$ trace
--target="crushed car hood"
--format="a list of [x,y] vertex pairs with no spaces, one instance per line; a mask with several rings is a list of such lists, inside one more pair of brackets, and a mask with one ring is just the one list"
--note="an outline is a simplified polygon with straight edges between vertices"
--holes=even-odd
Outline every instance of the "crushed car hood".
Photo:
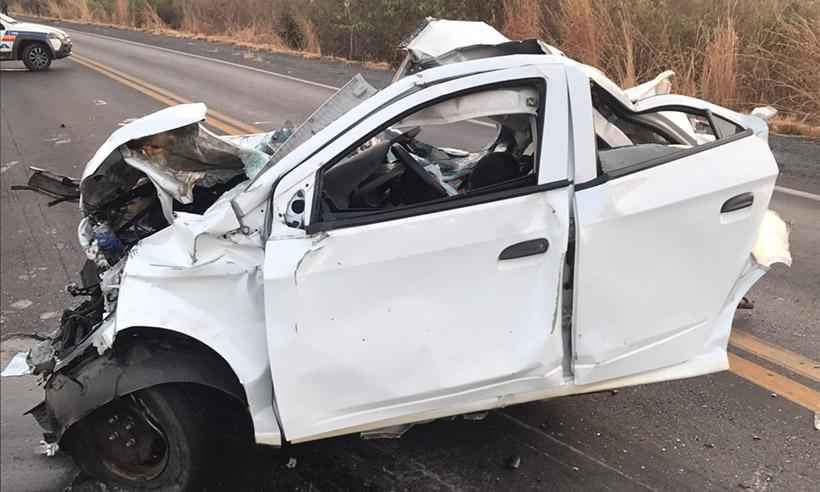
[[202,102],[193,104],[185,104],[169,107],[135,120],[114,131],[88,162],[85,167],[82,176],[83,181],[96,172],[111,153],[119,147],[130,141],[153,135],[203,121],[206,119],[207,107]]

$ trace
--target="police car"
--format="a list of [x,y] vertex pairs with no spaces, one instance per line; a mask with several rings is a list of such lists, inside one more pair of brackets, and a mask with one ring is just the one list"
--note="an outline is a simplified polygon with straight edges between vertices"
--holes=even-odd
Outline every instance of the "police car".
[[46,70],[50,67],[52,60],[66,57],[71,54],[72,44],[70,37],[63,31],[52,27],[32,23],[20,22],[4,14],[0,14],[0,61],[21,60],[29,70],[36,71]]

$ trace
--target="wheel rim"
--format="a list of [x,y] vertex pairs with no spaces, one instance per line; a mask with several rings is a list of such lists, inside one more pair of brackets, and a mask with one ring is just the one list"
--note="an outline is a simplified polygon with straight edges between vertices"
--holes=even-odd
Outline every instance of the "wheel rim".
[[31,65],[36,68],[39,69],[43,68],[48,65],[50,57],[45,48],[38,46],[33,48],[29,51],[28,58]]
[[92,423],[92,436],[100,461],[113,474],[129,481],[144,481],[153,479],[160,475],[167,465],[169,445],[165,435],[151,416],[144,404],[136,396],[132,395],[116,401],[100,410]]

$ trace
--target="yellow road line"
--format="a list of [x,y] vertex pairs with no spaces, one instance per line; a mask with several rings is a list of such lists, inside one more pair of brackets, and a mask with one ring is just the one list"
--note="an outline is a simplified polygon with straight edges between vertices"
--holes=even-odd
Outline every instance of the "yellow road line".
[[745,359],[733,353],[729,353],[730,371],[735,374],[753,383],[788,399],[795,403],[804,407],[815,413],[820,411],[820,393],[808,387],[798,383],[786,377]]
[[730,344],[745,351],[753,354],[763,359],[787,369],[795,373],[810,379],[816,382],[820,382],[820,363],[814,361],[808,358],[759,339],[749,334],[733,330],[730,340]]
[[[100,73],[140,92],[162,103],[170,106],[188,103],[192,101],[132,76],[75,53],[71,59],[76,62]],[[229,134],[257,133],[260,131],[255,127],[247,124],[216,111],[209,109],[207,123]]]

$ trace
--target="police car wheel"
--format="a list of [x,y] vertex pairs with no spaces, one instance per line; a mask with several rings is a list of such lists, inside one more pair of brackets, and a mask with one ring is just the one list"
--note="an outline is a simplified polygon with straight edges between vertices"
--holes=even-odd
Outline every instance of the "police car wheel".
[[41,43],[33,43],[35,44],[30,44],[23,50],[22,59],[27,68],[32,71],[40,71],[47,70],[50,66],[53,58],[51,52],[47,46]]

